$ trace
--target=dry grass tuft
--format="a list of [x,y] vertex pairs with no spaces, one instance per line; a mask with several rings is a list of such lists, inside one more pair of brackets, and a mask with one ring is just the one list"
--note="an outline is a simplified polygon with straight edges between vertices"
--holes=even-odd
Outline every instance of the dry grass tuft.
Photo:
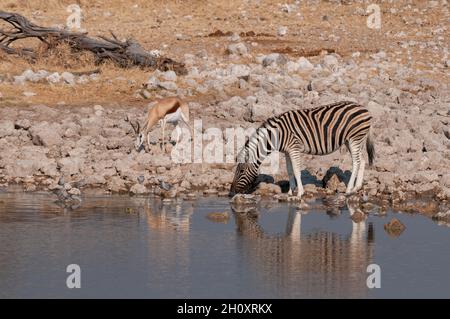
[[59,70],[77,70],[89,68],[93,68],[95,65],[96,59],[94,54],[88,51],[76,51],[71,48],[68,44],[64,43],[53,46],[49,48],[45,43],[41,43],[37,49],[38,57],[35,65],[44,65],[51,68]]

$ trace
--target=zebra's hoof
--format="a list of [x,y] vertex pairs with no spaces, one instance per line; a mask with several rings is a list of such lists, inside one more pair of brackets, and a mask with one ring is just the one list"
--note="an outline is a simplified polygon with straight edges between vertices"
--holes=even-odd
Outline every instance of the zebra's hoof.
[[302,201],[302,197],[300,196],[289,196],[288,199],[289,202],[300,202]]
[[306,210],[310,208],[310,205],[305,202],[304,200],[300,200],[296,205],[297,209],[302,210]]

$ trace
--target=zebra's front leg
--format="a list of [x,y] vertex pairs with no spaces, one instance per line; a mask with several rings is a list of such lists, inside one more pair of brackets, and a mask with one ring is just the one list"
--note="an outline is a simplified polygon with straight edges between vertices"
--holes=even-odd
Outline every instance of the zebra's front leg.
[[294,173],[291,160],[289,154],[286,154],[286,164],[289,180],[289,188],[288,195],[291,196],[292,196],[293,192],[294,191],[296,186],[296,182]]
[[358,165],[356,161],[354,160],[353,160],[351,176],[347,186],[346,193],[348,195],[349,195],[353,194],[354,190],[356,176],[358,171]]
[[299,158],[300,156],[300,152],[294,151],[289,154],[290,159],[292,167],[296,182],[297,186],[297,194],[296,196],[300,198],[304,194],[304,190],[302,184],[301,177],[300,162]]
[[355,186],[353,190],[355,192],[359,191],[362,187],[363,181],[364,172],[365,168],[365,160],[363,159],[361,159],[361,163],[359,164],[359,168],[356,179]]

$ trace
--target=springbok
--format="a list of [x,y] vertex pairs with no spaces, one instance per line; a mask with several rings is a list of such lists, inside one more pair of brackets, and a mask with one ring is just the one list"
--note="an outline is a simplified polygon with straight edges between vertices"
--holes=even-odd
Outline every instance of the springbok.
[[143,147],[145,139],[147,140],[147,145],[149,146],[149,139],[148,135],[150,130],[158,121],[162,128],[162,136],[161,149],[165,143],[165,127],[166,123],[172,123],[176,125],[180,120],[187,125],[187,127],[191,130],[189,123],[189,108],[188,104],[177,97],[170,97],[157,100],[149,104],[154,106],[149,109],[145,123],[142,130],[138,121],[134,123],[131,120],[130,122],[137,136],[137,139],[135,145],[136,150],[138,151]]

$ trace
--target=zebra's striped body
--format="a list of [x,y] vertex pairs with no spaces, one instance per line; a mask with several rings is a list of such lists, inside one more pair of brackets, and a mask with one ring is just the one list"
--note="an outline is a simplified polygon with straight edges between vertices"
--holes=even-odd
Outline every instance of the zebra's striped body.
[[238,157],[239,162],[231,188],[231,193],[248,193],[253,188],[258,172],[259,167],[266,156],[275,151],[286,153],[286,160],[290,183],[290,195],[297,184],[297,196],[303,195],[303,189],[300,178],[300,157],[302,153],[317,155],[323,155],[330,154],[346,144],[352,156],[353,167],[352,173],[346,193],[353,193],[361,188],[365,162],[362,157],[362,150],[365,141],[369,159],[369,164],[372,164],[374,156],[374,149],[369,136],[371,117],[366,108],[353,102],[345,101],[310,109],[298,110],[292,110],[267,120],[248,141]]

